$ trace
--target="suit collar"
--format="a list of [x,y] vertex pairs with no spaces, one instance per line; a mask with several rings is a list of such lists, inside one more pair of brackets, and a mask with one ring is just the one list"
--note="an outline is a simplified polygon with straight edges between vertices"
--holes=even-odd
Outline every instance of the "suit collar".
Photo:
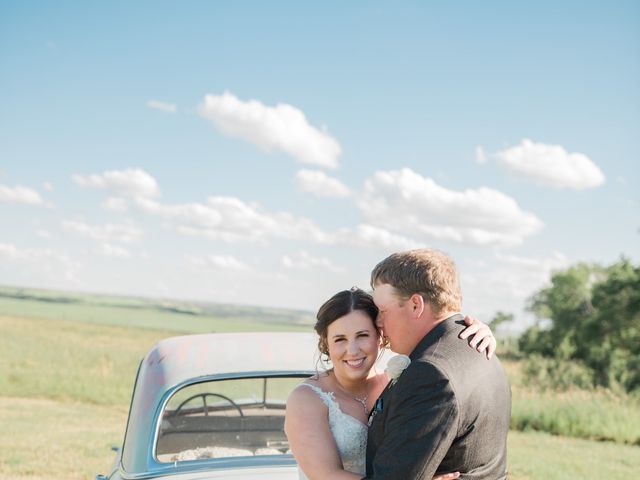
[[457,328],[456,322],[464,320],[464,315],[457,313],[442,321],[426,334],[414,349],[409,356],[412,361],[421,357],[425,350],[439,339],[446,333]]

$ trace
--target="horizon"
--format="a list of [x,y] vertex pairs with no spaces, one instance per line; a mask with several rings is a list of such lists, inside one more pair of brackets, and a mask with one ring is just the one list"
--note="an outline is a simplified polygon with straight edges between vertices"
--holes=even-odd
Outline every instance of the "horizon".
[[[126,299],[148,301],[161,301],[174,302],[185,305],[189,304],[211,306],[232,307],[252,309],[262,309],[274,311],[280,310],[291,313],[293,312],[309,314],[315,318],[315,312],[309,310],[281,307],[273,307],[261,305],[243,304],[218,302],[213,300],[182,298],[178,298],[155,296],[133,295],[125,293],[106,292],[86,290],[71,290],[47,288],[34,287],[15,285],[0,284],[0,297],[7,297],[1,290],[11,290],[9,289],[39,292],[45,292],[54,294],[67,295],[68,297],[79,296],[90,296],[111,298],[118,299]],[[41,298],[35,298],[34,301],[41,301]]]

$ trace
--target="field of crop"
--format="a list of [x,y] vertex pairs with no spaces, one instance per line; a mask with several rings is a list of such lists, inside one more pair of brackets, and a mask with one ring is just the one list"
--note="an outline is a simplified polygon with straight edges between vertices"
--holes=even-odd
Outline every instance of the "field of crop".
[[[113,454],[109,447],[122,441],[133,381],[139,360],[154,342],[178,332],[270,330],[307,330],[311,327],[291,318],[304,318],[304,314],[293,312],[280,323],[274,314],[267,322],[260,321],[260,312],[246,308],[241,316],[185,313],[187,306],[176,304],[164,311],[151,301],[122,299],[87,297],[81,302],[56,302],[23,292],[23,298],[0,296],[0,469],[0,479],[37,480],[89,479],[108,470]],[[640,469],[640,401],[636,398],[616,396],[606,391],[562,393],[540,392],[524,388],[520,383],[517,363],[505,362],[513,387],[512,429],[509,440],[509,469],[511,479],[632,479]],[[186,317],[191,322],[203,321],[207,326],[181,322]],[[117,321],[110,317],[116,314],[125,314]]]

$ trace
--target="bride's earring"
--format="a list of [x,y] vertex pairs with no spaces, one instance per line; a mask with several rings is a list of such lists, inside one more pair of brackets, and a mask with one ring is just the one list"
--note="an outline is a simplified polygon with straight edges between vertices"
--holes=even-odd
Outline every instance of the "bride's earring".
[[327,367],[331,365],[331,361],[330,359],[328,347],[325,345],[322,346],[324,347],[321,352],[321,357],[320,357],[323,364]]

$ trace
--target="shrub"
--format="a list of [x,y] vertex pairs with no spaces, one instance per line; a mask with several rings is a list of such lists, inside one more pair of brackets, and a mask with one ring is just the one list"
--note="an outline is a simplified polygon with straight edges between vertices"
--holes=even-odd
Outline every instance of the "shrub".
[[540,355],[534,354],[524,360],[523,369],[523,381],[524,385],[538,388],[543,391],[547,389],[565,391],[573,387],[577,387],[581,389],[591,389],[594,385],[593,371],[580,362],[572,360],[563,360],[555,358],[544,357]]

